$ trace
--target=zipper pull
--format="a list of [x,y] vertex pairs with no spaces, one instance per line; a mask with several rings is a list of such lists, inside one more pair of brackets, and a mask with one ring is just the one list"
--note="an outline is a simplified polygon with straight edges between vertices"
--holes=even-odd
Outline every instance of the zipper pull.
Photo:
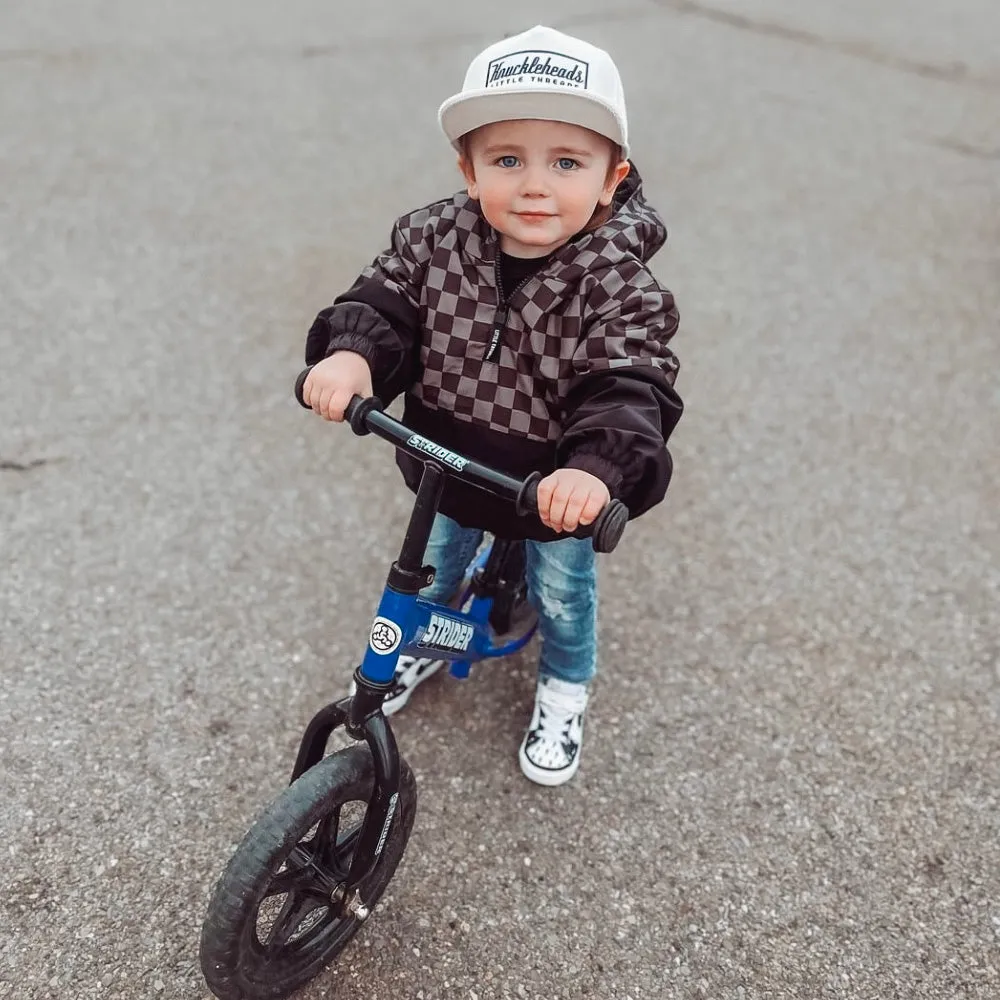
[[487,351],[484,358],[484,362],[495,362],[499,354],[502,335],[506,327],[509,313],[508,307],[505,303],[501,303],[498,307],[494,319],[491,340]]

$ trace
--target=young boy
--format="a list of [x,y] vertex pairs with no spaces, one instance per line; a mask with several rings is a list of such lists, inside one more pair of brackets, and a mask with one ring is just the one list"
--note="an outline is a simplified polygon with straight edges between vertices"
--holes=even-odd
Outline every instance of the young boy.
[[[539,614],[541,653],[534,711],[518,755],[525,776],[546,786],[566,783],[578,769],[589,683],[596,672],[596,578],[592,543],[563,534],[593,521],[612,496],[622,499],[634,519],[663,499],[672,469],[666,441],[683,412],[673,386],[679,363],[667,345],[679,324],[673,298],[652,276],[645,263],[665,243],[665,227],[641,194],[641,181],[629,160],[624,95],[616,66],[606,51],[541,25],[488,47],[470,63],[462,91],[442,104],[438,122],[456,150],[468,190],[401,217],[394,226],[390,245],[330,307],[320,312],[307,337],[306,363],[314,366],[304,386],[305,403],[327,420],[340,421],[351,396],[377,394],[386,402],[406,390],[404,422],[433,441],[520,478],[538,469],[540,520],[518,516],[512,504],[473,486],[448,480],[426,555],[438,573],[424,595],[442,601],[453,593],[485,530],[503,537],[526,539],[528,593]],[[443,661],[400,657],[385,712],[397,711]],[[397,452],[397,462],[410,489],[416,490],[421,466],[415,459]]]

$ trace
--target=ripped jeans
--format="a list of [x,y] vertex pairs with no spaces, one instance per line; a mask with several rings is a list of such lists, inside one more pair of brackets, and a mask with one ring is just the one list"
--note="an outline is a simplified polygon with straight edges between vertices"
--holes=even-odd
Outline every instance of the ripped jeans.
[[[568,538],[548,542],[526,541],[527,582],[530,600],[538,611],[541,642],[539,674],[574,683],[588,683],[596,672],[596,628],[597,600],[595,554],[590,539]],[[466,569],[484,537],[481,530],[464,528],[440,512],[435,519],[424,560],[436,567],[435,581],[421,592],[421,596],[436,601],[446,601],[458,587]]]

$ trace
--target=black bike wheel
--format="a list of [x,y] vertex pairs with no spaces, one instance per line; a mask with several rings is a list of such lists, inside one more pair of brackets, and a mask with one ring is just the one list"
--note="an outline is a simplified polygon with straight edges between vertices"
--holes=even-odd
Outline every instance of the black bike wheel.
[[[329,884],[345,879],[360,828],[363,805],[354,807],[358,821],[342,823],[347,804],[368,802],[374,788],[374,767],[369,747],[360,743],[330,755],[303,774],[280,795],[257,820],[235,852],[217,884],[203,925],[200,951],[202,971],[210,989],[221,1000],[281,1000],[314,977],[340,953],[362,923],[330,902]],[[387,841],[373,871],[358,889],[364,905],[373,908],[398,866],[413,825],[416,806],[416,783],[408,766],[402,759],[399,797]]]

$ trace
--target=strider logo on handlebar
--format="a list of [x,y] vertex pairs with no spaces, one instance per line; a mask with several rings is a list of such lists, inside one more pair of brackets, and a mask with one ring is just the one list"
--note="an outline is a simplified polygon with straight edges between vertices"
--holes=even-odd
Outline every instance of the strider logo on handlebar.
[[412,434],[407,441],[408,445],[426,453],[438,459],[458,471],[463,471],[468,462],[468,460],[445,448],[417,434]]
[[473,626],[436,614],[431,614],[429,624],[418,644],[419,646],[458,651],[467,651],[474,634]]

